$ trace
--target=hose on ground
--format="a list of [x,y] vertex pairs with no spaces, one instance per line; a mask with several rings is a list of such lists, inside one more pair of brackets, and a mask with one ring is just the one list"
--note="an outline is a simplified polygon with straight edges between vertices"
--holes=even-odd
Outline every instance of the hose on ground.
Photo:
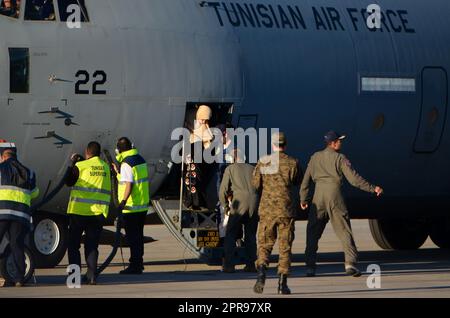
[[123,221],[122,211],[119,207],[118,196],[118,184],[115,170],[113,166],[113,160],[108,150],[104,150],[104,153],[110,168],[111,176],[111,184],[112,206],[113,210],[117,213],[116,222],[116,228],[113,246],[113,248],[110,254],[101,266],[97,269],[96,276],[100,275],[109,265],[114,258],[116,254],[120,244],[121,240],[121,232]]

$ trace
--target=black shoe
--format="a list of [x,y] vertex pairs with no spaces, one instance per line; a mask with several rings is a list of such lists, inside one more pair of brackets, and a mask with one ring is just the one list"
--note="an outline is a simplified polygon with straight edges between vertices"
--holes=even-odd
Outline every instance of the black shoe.
[[360,273],[359,269],[352,265],[346,265],[345,267],[346,273],[347,275],[355,277],[360,277],[361,275],[361,271]]
[[283,274],[280,274],[278,286],[278,294],[288,295],[291,294],[291,291],[287,285],[287,275]]
[[314,277],[316,276],[316,272],[315,268],[309,267],[307,267],[306,274],[307,277]]
[[139,275],[143,273],[143,267],[138,267],[140,268],[134,267],[130,267],[130,266],[124,270],[120,271],[119,275],[120,274],[125,275]]
[[243,269],[244,272],[253,273],[257,273],[257,270],[255,265],[253,264],[247,264]]
[[228,266],[224,265],[223,267],[222,265],[222,272],[225,273],[234,273],[236,272],[235,267],[236,266]]
[[264,289],[266,277],[266,267],[262,265],[261,265],[257,267],[257,281],[253,289],[255,293],[262,294]]
[[95,285],[97,284],[96,279],[96,277],[94,277],[90,278],[88,274],[86,274],[82,276],[82,283],[84,284],[91,285]]
[[1,286],[2,288],[11,287],[15,286],[15,283],[11,281],[4,281],[2,285]]
[[236,273],[236,269],[235,269],[234,265],[227,265],[224,259],[222,267],[222,273]]

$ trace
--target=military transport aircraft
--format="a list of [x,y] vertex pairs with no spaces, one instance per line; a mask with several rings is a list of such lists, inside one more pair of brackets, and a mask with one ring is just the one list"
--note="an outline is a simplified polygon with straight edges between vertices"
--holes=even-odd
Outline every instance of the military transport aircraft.
[[[0,138],[17,143],[20,160],[37,172],[42,199],[62,178],[72,153],[82,151],[87,142],[97,139],[105,149],[114,150],[117,137],[128,136],[133,140],[149,164],[151,176],[152,209],[180,242],[198,256],[211,263],[221,253],[217,246],[213,213],[193,213],[180,208],[179,192],[167,194],[171,175],[177,176],[179,166],[171,163],[172,130],[183,125],[197,105],[206,104],[213,108],[215,124],[231,120],[237,127],[280,128],[289,136],[289,153],[300,159],[304,167],[311,154],[322,147],[323,134],[331,128],[348,134],[345,151],[359,171],[368,179],[383,185],[386,195],[380,199],[348,188],[348,203],[352,218],[369,218],[373,237],[383,249],[418,249],[429,236],[440,247],[450,247],[450,137],[448,103],[450,60],[450,2],[446,0],[236,0],[207,1],[189,0],[35,0],[3,1],[0,10]],[[56,266],[65,254],[67,234],[65,216],[69,189],[65,189],[36,212],[31,244],[39,266]],[[381,9],[381,25],[371,29],[367,23],[371,16],[366,7],[376,3]],[[78,5],[81,21],[79,27],[73,25],[73,5]]]

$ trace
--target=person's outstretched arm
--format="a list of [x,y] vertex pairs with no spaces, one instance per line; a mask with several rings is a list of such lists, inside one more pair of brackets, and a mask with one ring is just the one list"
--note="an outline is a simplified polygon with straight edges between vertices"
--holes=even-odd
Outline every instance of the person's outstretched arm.
[[377,193],[378,196],[384,191],[379,187],[371,184],[367,181],[354,170],[349,160],[343,155],[341,155],[340,160],[340,167],[345,177],[351,185],[363,191],[371,193]]

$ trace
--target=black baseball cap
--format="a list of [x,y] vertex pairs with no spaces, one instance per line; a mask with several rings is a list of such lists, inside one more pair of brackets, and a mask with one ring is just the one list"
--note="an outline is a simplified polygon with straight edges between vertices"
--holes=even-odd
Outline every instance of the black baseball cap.
[[334,131],[330,131],[325,134],[324,139],[326,143],[330,143],[335,141],[338,140],[342,140],[346,138],[346,135],[341,134]]

